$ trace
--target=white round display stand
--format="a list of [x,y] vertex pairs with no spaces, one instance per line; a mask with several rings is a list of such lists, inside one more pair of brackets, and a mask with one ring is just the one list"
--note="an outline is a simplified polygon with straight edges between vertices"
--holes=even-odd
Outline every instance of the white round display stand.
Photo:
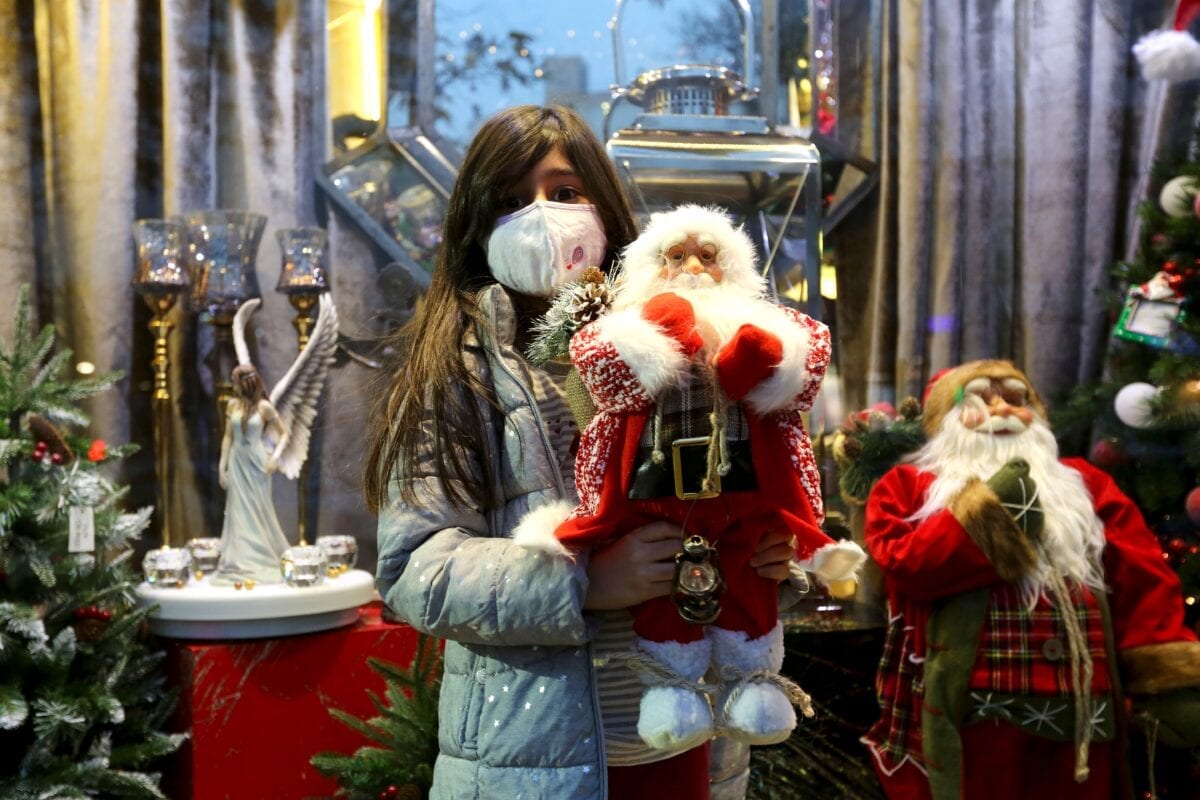
[[358,619],[358,607],[373,600],[375,596],[373,575],[363,570],[351,570],[335,578],[328,578],[320,585],[302,588],[291,587],[285,583],[257,585],[252,589],[210,585],[207,575],[199,580],[192,580],[183,588],[158,587],[143,582],[135,589],[140,604],[159,606],[149,621],[152,632],[166,637],[194,639],[240,639],[284,636],[323,630],[350,624]]

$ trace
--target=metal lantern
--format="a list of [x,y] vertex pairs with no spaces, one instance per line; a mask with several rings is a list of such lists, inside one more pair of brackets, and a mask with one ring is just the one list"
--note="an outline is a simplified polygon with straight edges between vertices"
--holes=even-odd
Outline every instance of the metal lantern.
[[742,18],[742,75],[724,66],[705,64],[674,65],[648,70],[624,86],[621,23],[625,2],[618,0],[612,24],[617,84],[613,88],[614,104],[621,99],[645,109],[630,126],[615,132],[606,144],[638,210],[647,214],[686,202],[722,205],[745,222],[749,234],[761,251],[763,271],[768,274],[793,217],[799,212],[804,231],[803,258],[809,316],[820,317],[819,275],[821,224],[820,155],[815,145],[790,129],[773,128],[766,117],[730,115],[732,104],[755,99],[759,92],[748,79],[754,63],[753,15],[747,0],[733,0]]
[[708,624],[714,622],[720,612],[720,596],[726,587],[719,568],[717,551],[700,535],[690,535],[683,543],[683,550],[675,555],[675,569],[671,597],[681,617],[692,624]]

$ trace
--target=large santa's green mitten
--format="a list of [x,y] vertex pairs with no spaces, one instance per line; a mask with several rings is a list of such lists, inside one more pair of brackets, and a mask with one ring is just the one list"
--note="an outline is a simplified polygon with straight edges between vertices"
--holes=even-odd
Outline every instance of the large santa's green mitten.
[[1044,526],[1044,517],[1038,496],[1036,484],[1029,475],[1029,465],[1024,459],[1011,459],[987,480],[987,484],[997,496],[1005,509],[1032,542],[1036,542],[1041,536]]
[[1188,688],[1162,694],[1138,697],[1134,699],[1135,710],[1146,713],[1157,722],[1157,739],[1168,746],[1179,748],[1190,748],[1200,746],[1200,689]]

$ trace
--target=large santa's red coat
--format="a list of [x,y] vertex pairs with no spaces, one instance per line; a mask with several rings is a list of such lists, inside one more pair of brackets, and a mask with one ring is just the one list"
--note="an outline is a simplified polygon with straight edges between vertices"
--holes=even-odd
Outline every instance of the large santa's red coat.
[[[987,699],[990,692],[1061,699],[1070,690],[1062,681],[1063,658],[1046,641],[1062,634],[1037,621],[1046,612],[1044,600],[1030,613],[1013,602],[1015,589],[1001,580],[992,564],[949,510],[940,511],[918,523],[909,520],[922,505],[935,476],[904,464],[888,472],[871,491],[866,512],[866,545],[884,573],[889,605],[889,636],[876,684],[882,716],[865,738],[891,798],[928,797],[921,732],[927,623],[935,606],[951,597],[986,588],[992,595],[969,685],[977,696]],[[1163,678],[1161,651],[1179,652],[1179,643],[1195,642],[1197,636],[1185,626],[1180,580],[1164,562],[1161,548],[1136,507],[1107,474],[1078,459],[1065,459],[1063,463],[1081,474],[1105,533],[1102,563],[1114,639],[1108,643],[1117,656],[1121,681],[1130,692]],[[1004,796],[1003,781],[1016,780],[1044,767],[1041,779],[1050,788],[1051,773],[1062,778],[1054,797],[1108,797],[1116,767],[1093,747],[1093,776],[1083,788],[1070,781],[1069,747],[1061,753],[1068,763],[1055,765],[1051,743],[1045,742],[1017,757],[1020,731],[990,722],[963,727],[965,797],[970,797],[970,781],[989,783],[986,796]],[[1110,691],[1104,631],[1095,613],[1096,600],[1085,587],[1074,587],[1096,669],[1093,691],[1098,694]],[[1044,759],[1040,767],[1030,765],[1028,752]],[[995,622],[998,616],[1017,620],[1017,624]]]

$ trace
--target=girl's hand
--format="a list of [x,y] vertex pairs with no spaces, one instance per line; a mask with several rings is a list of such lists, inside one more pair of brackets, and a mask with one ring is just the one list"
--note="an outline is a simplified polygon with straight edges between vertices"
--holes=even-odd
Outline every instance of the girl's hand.
[[654,522],[633,530],[610,543],[597,548],[592,555],[588,567],[589,585],[583,608],[602,610],[624,609],[669,593],[674,575],[674,555],[681,550],[681,528],[668,522]]
[[755,555],[750,558],[750,566],[754,567],[759,575],[770,580],[783,581],[789,577],[789,564],[795,555],[796,539],[786,531],[769,530],[760,538]]

